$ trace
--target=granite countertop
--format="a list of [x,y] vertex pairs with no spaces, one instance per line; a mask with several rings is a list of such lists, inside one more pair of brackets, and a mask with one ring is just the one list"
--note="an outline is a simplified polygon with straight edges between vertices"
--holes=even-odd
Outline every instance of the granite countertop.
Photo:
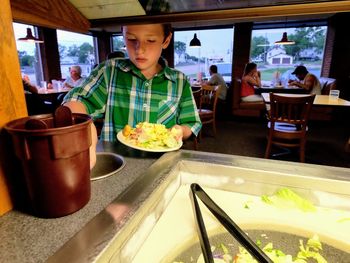
[[139,177],[163,154],[159,153],[148,153],[131,149],[116,142],[117,143],[100,143],[98,146],[98,151],[114,152],[124,157],[126,164],[122,170],[112,176],[91,182],[91,198],[87,205],[78,211],[70,215],[58,218],[49,219],[39,218],[34,216],[17,210],[13,210],[0,217],[0,262],[44,262],[79,231],[86,224],[99,213]]

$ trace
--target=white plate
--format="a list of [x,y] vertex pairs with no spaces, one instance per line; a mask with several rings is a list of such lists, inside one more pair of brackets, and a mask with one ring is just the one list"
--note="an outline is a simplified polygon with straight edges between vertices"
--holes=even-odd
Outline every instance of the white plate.
[[182,147],[183,143],[182,141],[175,147],[169,148],[171,147],[162,147],[154,149],[141,147],[130,143],[127,141],[126,141],[125,137],[122,133],[122,131],[119,131],[117,135],[117,138],[120,142],[129,147],[139,150],[151,152],[168,152],[177,150]]

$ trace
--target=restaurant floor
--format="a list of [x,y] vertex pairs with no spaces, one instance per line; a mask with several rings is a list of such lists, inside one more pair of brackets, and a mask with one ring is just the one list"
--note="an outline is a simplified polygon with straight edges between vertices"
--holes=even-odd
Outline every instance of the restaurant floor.
[[[265,149],[267,141],[266,135],[267,133],[266,120],[262,119],[239,119],[235,118],[230,120],[222,120],[217,122],[217,135],[214,139],[211,125],[207,125],[203,127],[202,135],[202,139],[199,144],[198,149],[200,151],[220,153],[246,156],[264,158]],[[350,168],[350,152],[345,152],[345,144],[348,140],[350,135],[350,123],[345,121],[328,121],[324,122],[318,121],[311,121],[309,124],[309,131],[307,136],[306,153],[306,163],[325,165]],[[298,152],[293,152],[290,154],[272,158],[275,159],[299,162]],[[190,141],[186,141],[183,147],[185,149],[193,149],[193,143]],[[274,152],[280,152],[281,150],[277,148],[273,148]]]

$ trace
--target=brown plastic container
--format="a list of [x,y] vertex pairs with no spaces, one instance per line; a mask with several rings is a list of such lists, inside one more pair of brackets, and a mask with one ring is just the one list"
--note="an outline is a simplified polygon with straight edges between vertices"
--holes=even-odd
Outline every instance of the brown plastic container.
[[[21,161],[28,190],[35,215],[42,217],[61,217],[72,213],[82,208],[90,199],[90,178],[89,155],[89,148],[91,144],[91,136],[90,127],[91,119],[88,115],[82,114],[72,114],[73,125],[57,128],[54,127],[54,116],[50,114],[48,115],[36,115],[11,121],[5,125],[5,128],[12,136],[15,152]],[[47,129],[26,129],[26,122],[32,118],[41,120],[47,125]]]

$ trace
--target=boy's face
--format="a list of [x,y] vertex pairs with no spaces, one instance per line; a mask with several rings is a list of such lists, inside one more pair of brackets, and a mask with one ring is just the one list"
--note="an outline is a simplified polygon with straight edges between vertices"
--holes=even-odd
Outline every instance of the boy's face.
[[162,49],[165,49],[170,44],[171,34],[164,40],[164,35],[163,28],[161,24],[151,24],[147,25],[131,25],[123,27],[123,32],[124,40],[130,60],[137,66],[146,77],[151,77],[159,71],[158,60],[161,55]]

